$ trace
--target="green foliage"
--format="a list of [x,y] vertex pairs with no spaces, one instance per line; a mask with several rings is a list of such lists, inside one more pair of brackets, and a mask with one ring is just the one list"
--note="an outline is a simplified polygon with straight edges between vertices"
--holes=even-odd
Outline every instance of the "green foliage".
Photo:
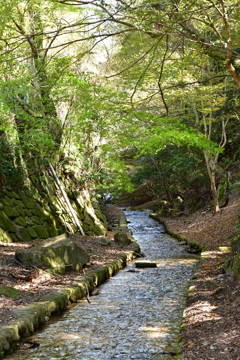
[[[0,19],[4,19],[0,28],[1,41],[0,128],[19,146],[24,158],[32,169],[33,158],[46,158],[61,159],[59,166],[63,171],[63,176],[70,177],[73,173],[80,186],[87,186],[102,193],[110,192],[115,195],[132,189],[131,177],[134,172],[134,182],[153,182],[151,190],[160,195],[168,193],[172,196],[177,192],[187,192],[188,187],[194,188],[194,183],[202,185],[207,182],[203,165],[202,152],[211,152],[213,158],[220,154],[222,171],[217,172],[219,183],[231,160],[231,165],[239,159],[239,146],[237,122],[239,95],[225,77],[225,65],[226,55],[221,44],[227,41],[225,24],[213,4],[209,5],[207,20],[205,0],[196,3],[182,2],[134,1],[126,5],[120,1],[95,1],[90,5],[74,6],[64,2],[32,0],[27,2],[17,1],[1,1]],[[11,145],[11,151],[2,154],[0,162],[3,180],[12,172],[12,180],[18,176],[11,157],[17,147]],[[234,47],[238,47],[238,26],[236,21],[240,12],[229,0],[224,2],[229,13],[229,21],[234,21],[232,36]],[[230,129],[225,153],[218,146],[223,136],[222,121],[228,122]],[[119,34],[112,43],[108,37],[111,32]],[[124,157],[128,149],[135,149],[128,158]],[[99,37],[106,39],[102,47],[98,45]],[[104,70],[108,75],[119,74],[106,80]],[[105,20],[113,10],[111,22]],[[210,42],[211,46],[205,46],[202,42]],[[236,52],[233,61],[239,60]],[[107,49],[105,58],[101,51]],[[108,51],[114,45],[114,52]],[[199,18],[193,17],[196,11]],[[149,156],[153,161],[148,162]]]
[[16,145],[7,141],[3,133],[0,137],[0,185],[9,185],[13,187],[20,187],[23,183],[24,174],[23,169],[20,162],[19,155],[19,150]]
[[203,157],[200,151],[195,148],[190,150],[185,146],[176,146],[172,145],[166,147],[155,155],[150,155],[146,154],[140,158],[137,168],[132,177],[132,181],[137,184],[145,184],[150,194],[152,194],[157,198],[164,198],[171,202],[179,195],[185,199],[191,197],[193,190],[195,194],[200,193],[202,189],[206,188],[207,178]]

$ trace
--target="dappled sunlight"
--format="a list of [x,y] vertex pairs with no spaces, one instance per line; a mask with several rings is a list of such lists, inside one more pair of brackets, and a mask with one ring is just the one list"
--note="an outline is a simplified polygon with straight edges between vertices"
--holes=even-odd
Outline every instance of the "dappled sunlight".
[[216,312],[217,308],[216,306],[212,305],[207,301],[198,301],[198,302],[194,304],[188,308],[188,311],[190,315],[189,320],[190,325],[199,324],[200,322],[211,321],[220,320],[221,316]]
[[83,335],[82,335],[75,333],[70,333],[66,334],[67,333],[63,334],[59,334],[59,339],[68,339],[70,340],[75,339],[79,339],[79,340],[83,339]]
[[169,334],[169,330],[166,326],[158,327],[153,327],[149,326],[147,327],[143,327],[140,329],[144,331],[143,332],[147,333],[147,335],[148,337],[153,339],[160,338],[165,338]]

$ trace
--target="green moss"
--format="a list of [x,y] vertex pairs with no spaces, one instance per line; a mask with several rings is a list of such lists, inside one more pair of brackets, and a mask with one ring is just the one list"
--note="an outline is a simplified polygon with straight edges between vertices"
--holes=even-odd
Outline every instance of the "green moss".
[[5,232],[4,230],[0,228],[0,242],[4,242],[11,243],[13,241],[9,233]]
[[27,209],[25,209],[25,212],[27,216],[31,217],[33,214],[33,212],[31,210]]
[[119,244],[128,245],[132,242],[131,241],[125,232],[119,231],[114,235],[114,241]]
[[33,216],[32,215],[31,220],[33,223],[33,224],[38,225],[42,225],[43,224],[43,220],[39,217],[37,216]]
[[57,273],[64,273],[67,271],[72,270],[79,271],[90,259],[89,255],[82,249],[76,245],[72,240],[66,239],[61,240],[61,236],[57,238],[51,238],[44,240],[40,243],[30,248],[17,253],[17,259],[23,264],[27,266],[33,264],[40,268],[49,269]]
[[27,225],[32,226],[34,225],[34,223],[32,219],[30,218],[32,217],[27,217],[26,215],[25,220],[27,224]]
[[8,196],[15,199],[20,199],[20,197],[16,192],[12,191],[10,192],[8,192]]
[[16,298],[20,293],[20,291],[16,289],[11,287],[1,286],[0,287],[0,295],[3,295],[7,297]]
[[15,219],[15,223],[20,226],[27,226],[28,225],[24,218],[23,217],[19,217]]
[[20,216],[25,216],[25,212],[22,206],[17,206],[15,209],[18,213]]
[[27,242],[31,241],[31,237],[28,231],[25,227],[19,226],[17,226],[16,229],[16,234],[18,239],[23,242]]
[[12,242],[18,242],[18,239],[16,235],[11,233],[10,235],[12,240]]
[[36,207],[36,201],[34,199],[30,198],[29,199],[26,195],[25,197],[25,194],[21,194],[21,199],[23,203],[27,209],[35,209]]
[[218,250],[224,252],[232,250],[231,249],[231,247],[222,246],[218,248]]
[[38,234],[36,232],[32,227],[28,227],[27,229],[29,233],[32,238],[38,238]]
[[45,226],[41,225],[34,225],[33,228],[41,239],[44,239],[49,237],[49,234]]
[[43,220],[47,218],[47,216],[44,212],[39,206],[40,205],[37,205],[34,210],[34,214],[35,214],[40,218]]
[[106,231],[106,230],[103,226],[99,224],[93,223],[92,227],[93,233],[94,234],[101,236],[101,235],[105,235]]
[[84,222],[83,220],[84,224],[90,225],[88,226],[91,226],[93,222],[92,221],[91,217],[86,213],[85,212],[84,218]]
[[55,227],[48,225],[46,226],[49,233],[51,237],[54,237],[58,235],[58,231]]
[[57,228],[58,234],[59,235],[63,234],[65,231],[65,229],[61,226]]
[[5,198],[3,200],[2,198],[2,202],[6,205],[11,206],[13,206],[13,203],[11,199],[9,198]]
[[48,219],[47,217],[46,222],[50,225],[55,227],[55,228],[58,226],[56,225],[60,223],[55,217],[50,214],[49,213]]
[[18,213],[18,214],[22,216],[25,215],[25,210],[24,205],[20,200],[16,199],[12,199],[13,205],[13,206]]
[[14,225],[11,221],[6,215],[3,211],[0,211],[0,227],[4,230],[8,232],[14,232],[16,231]]
[[101,211],[97,209],[95,209],[95,213],[98,219],[104,224],[106,224],[106,219],[105,215],[103,215]]
[[103,267],[103,268],[98,269],[93,272],[94,273],[90,274],[90,276],[93,275],[94,279],[94,284],[97,286],[101,284],[108,279],[109,276],[108,273],[107,267]]
[[8,351],[10,349],[10,345],[9,344],[4,336],[0,335],[0,359],[4,358],[5,351]]

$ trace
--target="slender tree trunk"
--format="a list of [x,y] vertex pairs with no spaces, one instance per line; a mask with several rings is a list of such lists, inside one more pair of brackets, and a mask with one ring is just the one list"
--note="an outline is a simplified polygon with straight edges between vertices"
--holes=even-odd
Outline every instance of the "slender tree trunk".
[[172,205],[173,203],[173,199],[170,192],[168,190],[168,186],[162,173],[159,166],[153,156],[148,156],[149,159],[155,167],[158,173],[163,185],[164,191],[165,189],[165,194],[168,202]]
[[213,208],[213,213],[215,214],[220,211],[218,195],[218,191],[216,185],[216,169],[218,158],[218,154],[214,156],[208,151],[204,151],[204,155],[206,163],[208,175],[209,177],[211,188],[212,197],[213,201],[212,200]]

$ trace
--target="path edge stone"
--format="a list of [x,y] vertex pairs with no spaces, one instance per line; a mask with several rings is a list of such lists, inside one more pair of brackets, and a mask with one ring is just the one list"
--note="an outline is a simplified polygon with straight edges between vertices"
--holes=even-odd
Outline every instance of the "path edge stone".
[[177,240],[181,242],[185,241],[191,248],[200,254],[202,252],[206,250],[205,246],[182,235],[181,234],[170,231],[167,226],[165,221],[157,214],[151,212],[149,216],[156,221],[160,223],[164,226],[165,230],[165,232]]
[[[169,230],[166,223],[158,214],[154,213],[150,213],[149,216],[156,221],[162,224],[164,227],[166,233],[177,240],[182,242],[182,241],[186,242],[189,246],[201,254],[205,249],[205,247],[201,244],[186,237],[178,233]],[[179,329],[178,348],[176,350],[176,355],[174,356],[167,357],[166,360],[170,359],[175,360],[183,360],[182,353],[182,340],[183,342],[182,334],[185,325],[185,321],[184,321],[186,316],[185,313],[186,308],[185,308],[182,315],[182,321],[181,325]],[[201,256],[199,256],[198,264],[197,264],[191,280],[190,281],[188,290],[186,298],[186,307],[192,291],[192,287],[194,279],[194,277],[196,273],[201,260]]]
[[[134,250],[121,255],[114,261],[98,269],[87,272],[85,275],[78,275],[80,276],[75,278],[77,283],[62,290],[54,293],[43,296],[40,301],[29,304],[13,311],[17,319],[11,321],[7,325],[0,327],[0,359],[3,359],[7,355],[11,354],[15,349],[16,342],[29,336],[33,335],[36,330],[47,322],[50,316],[58,315],[64,312],[71,303],[75,303],[79,300],[91,294],[95,288],[99,286],[115,275],[127,265],[131,261],[139,255],[141,250],[135,239],[128,233],[135,245]],[[121,216],[121,224],[126,232],[127,225]]]

